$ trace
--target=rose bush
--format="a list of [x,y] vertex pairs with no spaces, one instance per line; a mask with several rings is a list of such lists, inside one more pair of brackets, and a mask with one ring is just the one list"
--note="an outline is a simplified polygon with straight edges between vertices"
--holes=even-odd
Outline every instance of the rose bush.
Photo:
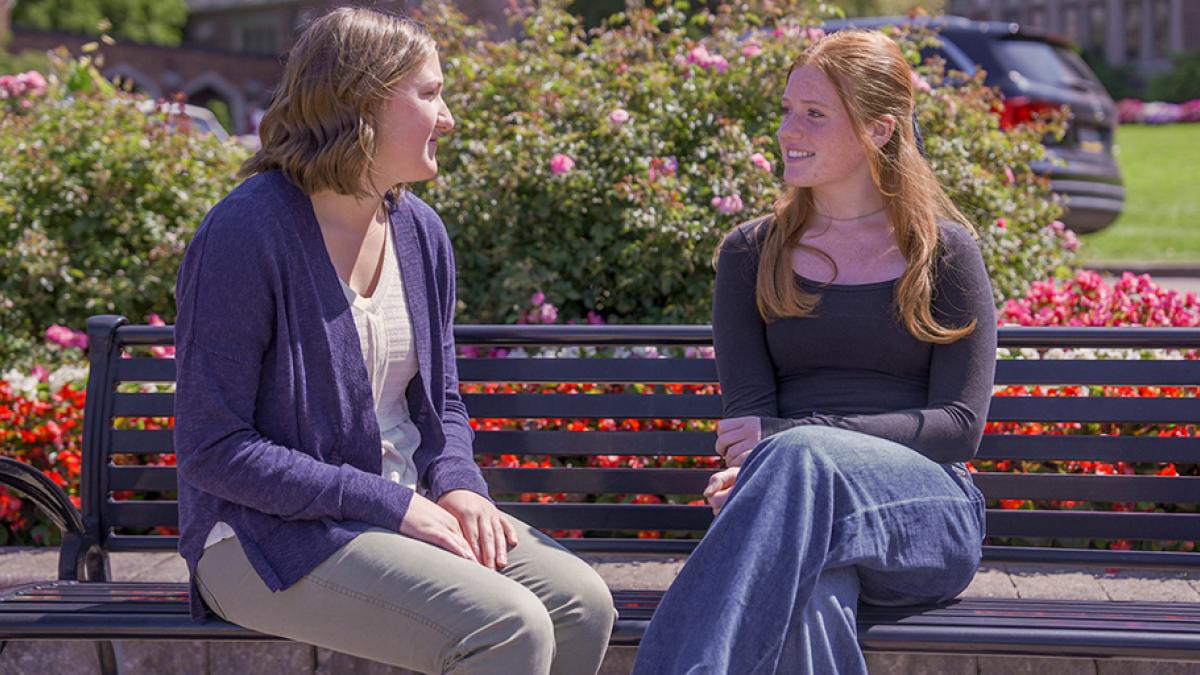
[[[426,6],[430,26],[440,32],[449,101],[459,126],[442,144],[440,179],[420,190],[442,215],[455,239],[459,270],[460,319],[471,323],[516,321],[526,298],[538,288],[556,299],[564,318],[583,319],[590,311],[612,322],[706,323],[713,279],[710,257],[721,236],[737,223],[767,212],[779,188],[780,163],[774,138],[785,75],[793,57],[822,34],[806,1],[739,2],[689,16],[671,3],[655,2],[616,16],[603,28],[587,33],[558,0],[524,10],[522,41],[487,41],[446,3]],[[999,299],[1021,296],[1031,281],[1071,270],[1074,255],[1063,235],[1050,226],[1062,212],[1046,181],[1031,173],[1029,164],[1044,157],[1043,136],[1062,132],[1060,120],[1050,119],[1001,131],[995,112],[1002,104],[980,77],[945,77],[938,62],[916,65],[918,115],[932,165],[956,201],[977,224]],[[914,65],[933,37],[917,28],[892,31]]]
[[192,131],[185,115],[169,112],[142,113],[137,106],[142,97],[115,89],[100,76],[89,56],[73,59],[58,55],[49,74],[30,73],[0,78],[0,158],[0,326],[0,365],[27,365],[39,347],[41,330],[54,323],[82,329],[87,316],[105,312],[141,317],[154,311],[174,320],[173,284],[185,244],[210,206],[235,185],[235,173],[246,152],[234,143],[222,143]]

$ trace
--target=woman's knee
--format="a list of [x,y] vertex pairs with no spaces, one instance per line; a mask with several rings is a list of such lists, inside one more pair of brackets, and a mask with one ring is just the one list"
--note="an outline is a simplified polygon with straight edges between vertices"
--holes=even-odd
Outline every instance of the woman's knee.
[[833,465],[832,459],[836,452],[838,429],[813,425],[795,427],[766,438],[755,450],[749,462],[768,465],[773,471],[785,470],[789,467],[797,467],[802,465],[808,468]]
[[553,589],[549,597],[545,599],[550,610],[551,617],[559,628],[586,627],[590,630],[604,633],[606,639],[617,616],[611,592],[603,578],[587,563],[577,558],[571,558],[569,562],[557,566],[555,578],[548,580]]
[[[442,666],[443,672],[456,672],[454,668],[464,666],[481,658],[490,663],[519,663],[530,672],[547,672],[553,660],[556,647],[553,624],[546,608],[533,593],[522,587],[508,588],[504,595],[479,604],[480,622],[463,636],[447,645]],[[472,667],[464,667],[465,671],[472,672]]]

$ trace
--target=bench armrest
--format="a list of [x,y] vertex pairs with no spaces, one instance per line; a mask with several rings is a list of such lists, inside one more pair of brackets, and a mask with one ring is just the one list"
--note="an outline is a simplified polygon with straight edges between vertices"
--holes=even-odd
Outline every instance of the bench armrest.
[[61,488],[40,471],[28,464],[9,457],[0,456],[0,484],[14,489],[22,493],[63,532],[64,536],[72,534],[82,537],[85,531],[81,515]]

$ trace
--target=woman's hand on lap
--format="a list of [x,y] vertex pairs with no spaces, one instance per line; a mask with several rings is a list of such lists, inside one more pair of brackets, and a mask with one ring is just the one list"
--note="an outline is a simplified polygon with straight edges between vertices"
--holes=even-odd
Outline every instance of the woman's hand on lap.
[[439,498],[436,504],[456,518],[464,536],[478,560],[485,566],[495,570],[501,569],[507,565],[507,551],[517,545],[516,533],[512,526],[491,501],[469,490],[461,489],[448,491]]
[[724,458],[728,467],[737,467],[741,465],[749,453],[762,439],[762,427],[760,418],[753,416],[724,419],[718,422],[718,434],[715,447],[718,454]]
[[721,471],[712,476],[703,494],[713,510],[714,514],[718,514],[725,504],[735,484],[741,468],[734,466]]
[[400,527],[400,533],[413,538],[439,547],[469,560],[478,560],[472,548],[464,537],[458,519],[451,512],[419,494],[414,494]]

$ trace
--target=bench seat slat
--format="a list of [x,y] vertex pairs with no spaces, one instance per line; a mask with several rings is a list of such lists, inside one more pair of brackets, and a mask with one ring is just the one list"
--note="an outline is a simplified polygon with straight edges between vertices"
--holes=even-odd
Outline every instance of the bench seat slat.
[[[897,608],[861,605],[858,616],[860,642],[865,650],[954,652],[968,647],[971,652],[1040,655],[1085,654],[1095,656],[1143,655],[1152,652],[1159,658],[1195,658],[1200,652],[1200,612],[1195,605],[1154,602],[1113,602],[966,598],[945,605]],[[111,639],[146,637],[182,639],[282,641],[276,637],[249,630],[214,618],[201,625],[192,623],[188,614],[185,583],[159,584],[175,591],[174,599],[146,609],[146,603],[121,601],[130,584],[60,582],[7,590],[5,598],[20,594],[23,589],[42,591],[54,585],[66,594],[83,588],[101,597],[111,591],[113,602],[0,603],[0,639],[36,638]],[[615,644],[637,644],[662,596],[662,591],[617,591],[612,594],[620,615],[612,637]]]

